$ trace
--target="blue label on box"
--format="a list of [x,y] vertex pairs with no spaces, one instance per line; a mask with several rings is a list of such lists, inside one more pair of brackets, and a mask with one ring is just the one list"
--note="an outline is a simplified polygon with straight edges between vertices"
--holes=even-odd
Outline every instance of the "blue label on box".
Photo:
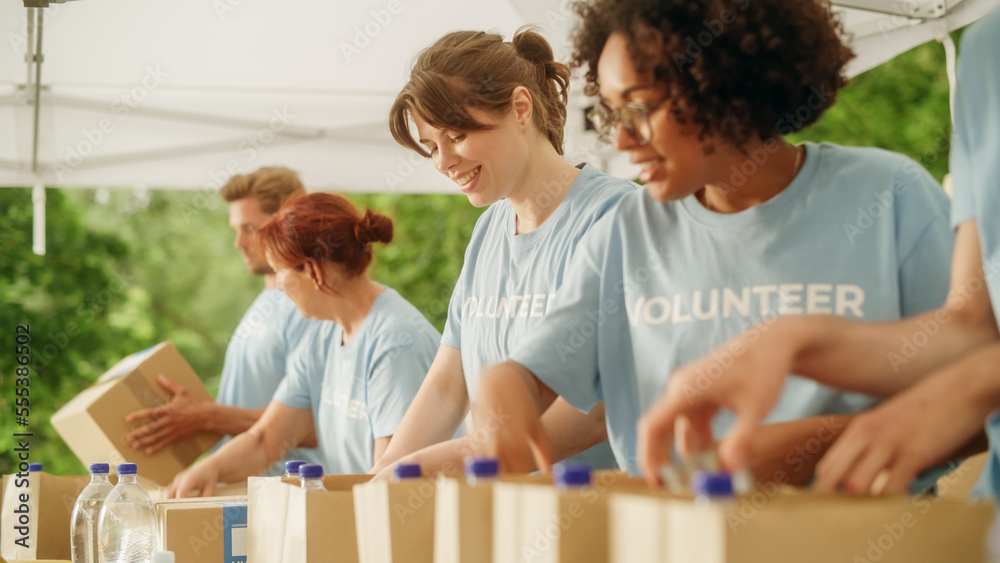
[[247,563],[247,502],[242,502],[224,502],[216,503],[223,507],[224,535],[224,563]]

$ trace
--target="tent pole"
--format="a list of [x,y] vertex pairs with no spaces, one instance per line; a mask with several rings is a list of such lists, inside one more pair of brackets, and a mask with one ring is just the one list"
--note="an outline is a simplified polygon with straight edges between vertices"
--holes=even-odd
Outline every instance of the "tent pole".
[[40,177],[36,175],[35,182],[32,192],[33,216],[33,241],[32,250],[37,255],[46,255],[46,215],[45,211],[46,201],[46,197],[45,186]]
[[42,49],[44,11],[36,8],[35,10],[37,28],[36,43],[34,51],[34,61],[35,66],[34,79],[34,119],[33,136],[32,159],[32,172],[37,175],[38,171],[38,156],[40,121],[40,102],[41,80],[41,65],[43,60]]

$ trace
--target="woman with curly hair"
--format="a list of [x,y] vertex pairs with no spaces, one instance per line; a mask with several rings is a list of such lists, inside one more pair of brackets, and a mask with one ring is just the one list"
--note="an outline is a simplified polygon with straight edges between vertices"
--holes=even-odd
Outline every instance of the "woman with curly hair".
[[[944,192],[925,170],[908,158],[882,150],[807,143],[797,146],[782,138],[815,122],[835,101],[851,51],[842,44],[828,4],[820,0],[599,0],[575,5],[583,20],[575,36],[574,64],[585,67],[589,90],[601,97],[590,119],[640,169],[646,189],[628,196],[585,237],[547,317],[511,355],[482,379],[476,422],[495,410],[511,415],[487,445],[514,471],[530,465],[532,448],[543,467],[549,463],[544,433],[539,432],[538,413],[559,395],[582,410],[603,399],[612,444],[620,465],[638,474],[637,422],[666,390],[672,373],[752,325],[759,336],[780,316],[829,314],[852,319],[893,320],[937,307],[945,298],[953,237],[948,224],[948,202]],[[775,424],[756,434],[754,467],[760,480],[797,483],[807,479],[823,448],[828,448],[850,415],[875,403],[872,398],[844,393],[801,378],[791,378],[767,420]],[[738,347],[718,352],[687,392],[694,396],[713,386],[713,376],[744,352]],[[701,436],[720,437],[734,420],[727,412],[703,421]],[[681,449],[697,451],[712,444],[690,443]],[[644,467],[651,481],[659,481],[654,468]]]

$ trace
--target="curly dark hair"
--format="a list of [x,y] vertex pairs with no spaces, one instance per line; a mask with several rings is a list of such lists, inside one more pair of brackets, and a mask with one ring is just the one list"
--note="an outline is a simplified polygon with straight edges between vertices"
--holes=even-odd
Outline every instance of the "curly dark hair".
[[674,118],[701,126],[701,138],[712,134],[741,147],[754,136],[765,140],[799,131],[815,122],[836,100],[837,91],[848,82],[843,69],[855,54],[842,42],[843,26],[832,14],[827,0],[597,0],[575,3],[573,7],[582,20],[574,32],[573,67],[586,67],[587,94],[597,94],[597,64],[609,35],[620,32],[626,36],[630,56],[640,73],[651,73],[655,81],[666,85],[674,104]]

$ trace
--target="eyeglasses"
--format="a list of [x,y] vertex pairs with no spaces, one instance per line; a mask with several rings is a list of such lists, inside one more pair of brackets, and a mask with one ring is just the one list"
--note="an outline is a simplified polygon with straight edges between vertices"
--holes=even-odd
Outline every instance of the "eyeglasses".
[[616,110],[611,110],[604,103],[600,103],[589,110],[586,115],[602,141],[610,143],[614,141],[616,129],[620,123],[627,134],[640,145],[647,145],[652,140],[652,131],[648,116],[663,104],[667,102],[670,98],[665,98],[659,101],[650,104],[630,103],[625,104]]

